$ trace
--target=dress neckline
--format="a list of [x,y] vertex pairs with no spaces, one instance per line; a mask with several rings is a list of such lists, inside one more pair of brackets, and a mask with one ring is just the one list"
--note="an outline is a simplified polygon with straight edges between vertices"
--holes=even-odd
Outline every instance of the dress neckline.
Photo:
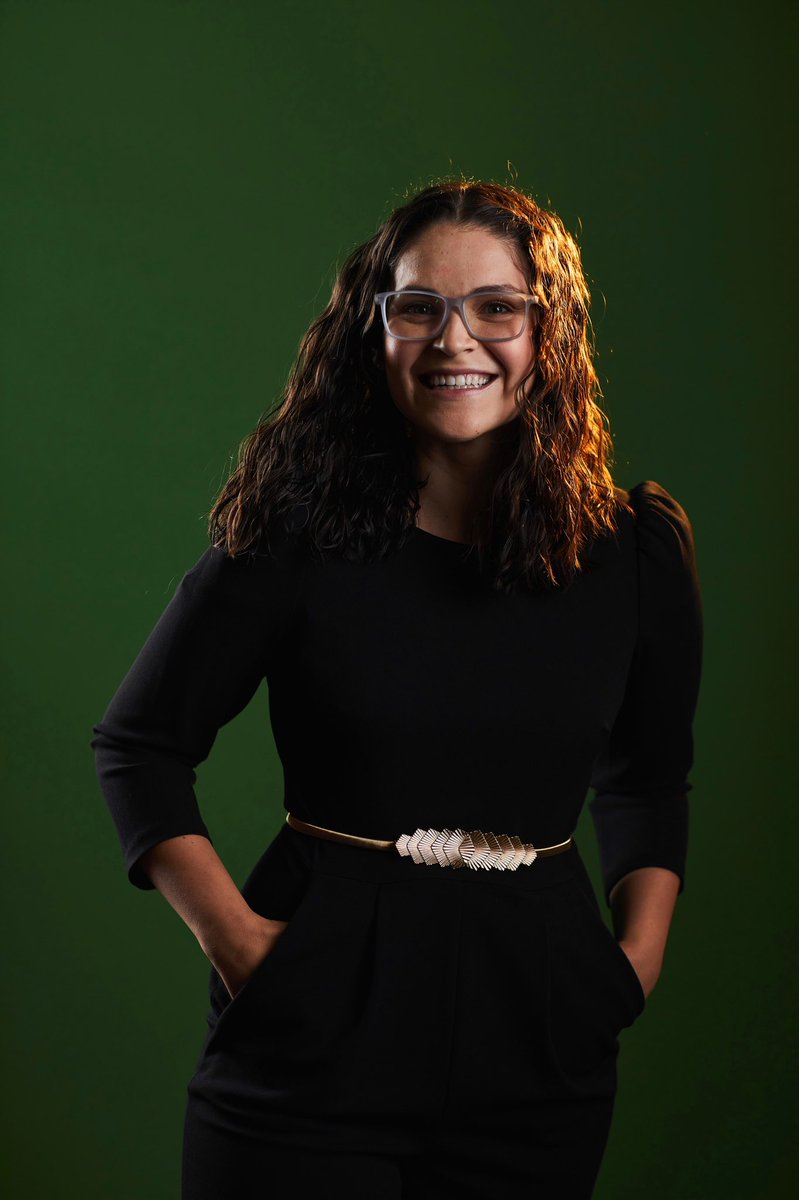
[[461,549],[475,549],[477,544],[464,543],[440,536],[432,533],[418,526],[413,526],[415,533],[422,535],[424,538],[429,539],[435,542]]

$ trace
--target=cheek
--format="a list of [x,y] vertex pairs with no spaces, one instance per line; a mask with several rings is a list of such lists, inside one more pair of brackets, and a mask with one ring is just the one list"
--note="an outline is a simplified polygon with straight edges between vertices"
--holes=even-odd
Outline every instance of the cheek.
[[384,363],[387,370],[394,372],[398,371],[399,362],[401,351],[401,345],[395,339],[384,337],[382,353]]
[[409,372],[413,362],[413,356],[403,352],[403,348],[396,343],[390,347],[386,347],[384,354],[384,360],[387,377],[398,385],[407,386]]
[[392,352],[386,351],[384,362],[384,372],[387,389],[394,402],[399,405],[401,409],[410,401],[413,388],[413,381],[408,378],[408,368],[401,353],[397,354],[392,348]]
[[532,345],[524,344],[516,350],[507,353],[503,358],[503,365],[507,380],[516,383],[520,382],[529,372],[533,366],[534,356]]

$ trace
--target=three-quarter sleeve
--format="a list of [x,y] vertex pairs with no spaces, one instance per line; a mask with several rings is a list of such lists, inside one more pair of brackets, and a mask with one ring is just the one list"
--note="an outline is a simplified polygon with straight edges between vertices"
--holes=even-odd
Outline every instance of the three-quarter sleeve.
[[284,641],[294,610],[293,573],[281,557],[264,551],[232,557],[220,547],[210,546],[184,575],[98,723],[92,727],[91,743],[100,787],[117,830],[130,883],[146,891],[155,887],[138,862],[143,854],[159,842],[182,834],[199,834],[212,840],[199,809],[195,791],[195,767],[207,758],[219,729],[244,709],[267,674]]
[[702,662],[702,609],[693,530],[685,510],[660,484],[647,480],[629,490],[636,517],[639,619],[638,636],[623,699],[608,738],[592,769],[591,785],[596,794],[588,804],[596,830],[606,902],[614,885],[631,870],[649,866],[665,867],[680,876],[679,893],[684,890],[688,837],[688,793],[693,789],[688,777],[694,758],[693,724],[698,697]]

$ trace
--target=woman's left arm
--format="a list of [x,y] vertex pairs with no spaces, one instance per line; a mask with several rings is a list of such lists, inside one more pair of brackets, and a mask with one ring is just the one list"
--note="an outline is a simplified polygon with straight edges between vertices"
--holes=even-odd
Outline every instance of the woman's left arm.
[[680,886],[680,876],[668,869],[657,867],[643,867],[627,873],[611,890],[610,902],[614,932],[619,944],[630,960],[638,976],[647,999],[656,985],[662,968],[667,940]]
[[639,619],[637,643],[621,705],[605,745],[594,764],[591,781],[596,793],[589,805],[597,831],[605,897],[611,910],[615,937],[635,968],[647,997],[658,981],[677,898],[684,888],[688,835],[688,776],[693,763],[693,725],[700,683],[702,656],[702,609],[693,530],[686,512],[672,496],[656,481],[645,481],[629,491],[636,512],[639,579]]

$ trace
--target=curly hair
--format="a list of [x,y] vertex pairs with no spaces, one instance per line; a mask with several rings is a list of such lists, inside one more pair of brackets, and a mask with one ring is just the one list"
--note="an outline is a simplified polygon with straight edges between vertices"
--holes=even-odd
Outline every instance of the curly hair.
[[[493,232],[514,247],[540,305],[532,331],[534,365],[516,390],[518,441],[512,459],[496,475],[490,501],[479,519],[477,548],[483,569],[489,564],[492,585],[497,591],[562,587],[580,571],[591,540],[617,531],[619,510],[634,511],[610,475],[612,440],[596,398],[602,394],[592,358],[595,349],[589,315],[590,298],[577,245],[557,215],[544,209],[517,187],[491,182],[443,179],[421,190],[392,211],[374,235],[350,253],[337,275],[329,303],[306,331],[276,408],[264,415],[239,447],[238,462],[208,514],[208,536],[231,555],[248,552],[273,526],[303,536],[318,555],[331,551],[369,561],[405,544],[420,506],[416,459],[404,417],[392,401],[381,362],[383,328],[374,293],[393,288],[396,262],[415,237],[435,222],[448,221]],[[299,505],[306,510],[299,534],[294,520]]]

